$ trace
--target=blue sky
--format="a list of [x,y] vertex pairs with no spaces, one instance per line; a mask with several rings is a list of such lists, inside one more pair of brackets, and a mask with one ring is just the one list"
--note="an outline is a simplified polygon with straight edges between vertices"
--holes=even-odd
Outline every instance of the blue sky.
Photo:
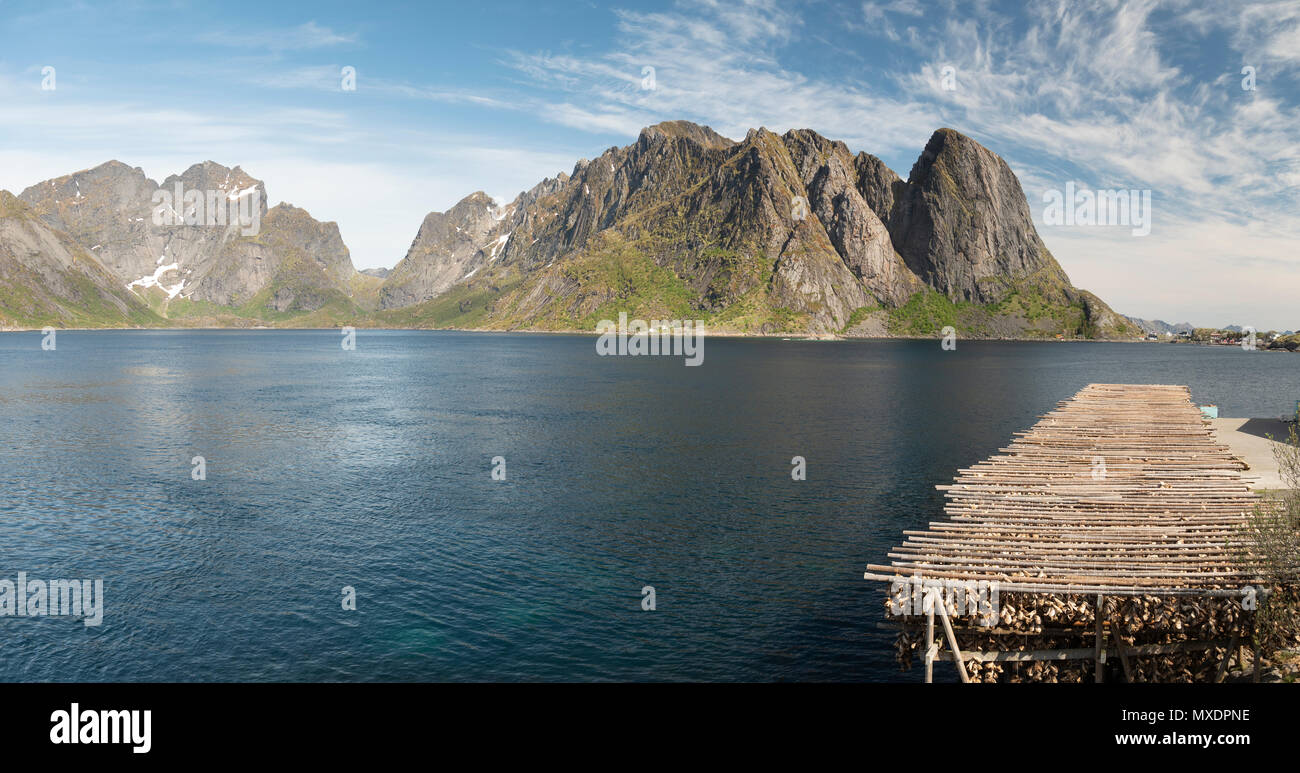
[[[392,266],[403,256],[424,215],[481,188],[501,201],[584,158],[632,141],[642,126],[678,117],[705,123],[732,138],[759,124],[775,131],[804,126],[880,156],[904,178],[933,129],[948,125],[970,135],[1007,159],[1022,181],[1043,238],[1077,285],[1093,290],[1120,312],[1207,325],[1250,324],[1262,329],[1300,326],[1300,2],[1067,2],[1019,3],[725,1],[669,2],[296,3],[0,2],[0,186],[11,191],[116,157],[158,179],[205,159],[236,165],[265,181],[271,202],[288,201],[338,225],[358,267]],[[1152,233],[1135,237],[1129,227],[1044,225],[1044,195],[1071,182],[1084,189],[1146,189],[1152,192]],[[345,65],[357,69],[356,91],[343,91],[340,74]],[[41,90],[45,66],[55,67],[55,90]],[[644,67],[654,67],[655,89],[642,88]],[[1245,66],[1254,67],[1254,90],[1243,89]]]

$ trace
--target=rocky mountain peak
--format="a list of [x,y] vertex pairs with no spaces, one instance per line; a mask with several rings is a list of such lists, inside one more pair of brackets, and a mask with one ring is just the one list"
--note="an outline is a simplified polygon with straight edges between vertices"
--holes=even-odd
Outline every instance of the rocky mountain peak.
[[864,199],[882,221],[886,223],[890,222],[896,200],[901,196],[908,184],[902,179],[879,158],[865,152],[860,152],[854,159],[858,189]]
[[854,177],[852,156],[844,142],[830,140],[809,129],[793,129],[786,132],[782,139],[796,165],[805,184],[810,183],[819,170],[828,164],[832,158],[836,159],[840,167],[846,167]]
[[[264,216],[269,206],[264,182],[251,176],[238,166],[231,168],[212,161],[207,161],[191,166],[179,175],[171,175],[164,180],[160,188],[173,194],[178,183],[186,194],[191,191],[198,191],[206,198],[209,192],[216,192],[218,201],[223,201],[229,210],[231,203],[238,205],[241,200],[255,192],[260,216]],[[245,204],[251,206],[251,200]]]
[[[75,174],[40,183],[24,191],[23,198],[46,224],[65,232],[91,254],[135,298],[165,306],[176,299],[200,300],[222,305],[237,305],[247,302],[278,277],[294,251],[313,253],[313,262],[341,293],[356,274],[335,223],[318,223],[306,211],[285,204],[270,209],[264,183],[238,166],[230,167],[208,160],[167,177],[160,185],[147,178],[142,170],[114,161]],[[299,295],[298,301],[309,305],[314,299]]]
[[0,216],[11,217],[15,217],[30,211],[30,207],[19,198],[7,190],[0,189]]
[[724,149],[734,144],[732,140],[722,136],[709,127],[682,120],[674,120],[659,123],[642,129],[639,136],[640,140],[650,142],[660,139],[680,138],[700,145],[710,149]]
[[[430,212],[425,218],[404,259],[394,267],[380,293],[379,301],[381,308],[396,308],[431,299],[474,271],[474,266],[489,242],[489,236],[508,214],[508,209],[500,208],[496,201],[482,191],[475,191],[458,202],[445,212]],[[498,242],[490,258],[497,259],[504,244]]]
[[[1005,161],[974,140],[952,129],[936,130],[913,167],[906,185],[892,207],[889,229],[895,245],[908,267],[929,285],[955,300],[987,304],[1002,301],[1016,281],[1033,276],[1045,291],[1069,288],[1069,282],[1038,236],[1020,183]],[[883,185],[875,196],[884,197]]]

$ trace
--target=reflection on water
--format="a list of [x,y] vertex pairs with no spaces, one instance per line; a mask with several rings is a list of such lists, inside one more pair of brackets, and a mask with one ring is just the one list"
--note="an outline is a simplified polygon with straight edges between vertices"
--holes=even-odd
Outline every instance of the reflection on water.
[[[362,680],[547,679],[898,680],[887,634],[877,630],[883,596],[860,576],[910,529],[938,516],[943,500],[933,486],[991,452],[1089,382],[1183,383],[1228,416],[1281,416],[1300,394],[1300,356],[1233,349],[1162,345],[961,342],[954,353],[928,341],[802,342],[708,339],[701,368],[670,357],[597,357],[590,337],[359,331],[357,351],[343,352],[335,331],[68,331],[45,353],[38,333],[0,334],[0,577],[104,578],[104,625],[91,629],[69,620],[0,618],[2,680]],[[345,584],[358,589],[358,611],[344,612],[339,602]],[[807,481],[790,480],[790,459],[807,458]],[[641,611],[641,589],[655,586],[658,610]],[[490,479],[491,458],[507,458],[507,480]],[[207,481],[191,480],[191,458],[206,458]]]

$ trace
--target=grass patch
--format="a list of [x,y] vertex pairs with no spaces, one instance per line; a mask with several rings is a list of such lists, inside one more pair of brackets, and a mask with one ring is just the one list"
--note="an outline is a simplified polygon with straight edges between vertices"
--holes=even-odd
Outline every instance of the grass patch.
[[903,305],[889,311],[887,325],[891,334],[913,336],[927,336],[938,335],[944,326],[957,327],[961,308],[975,305],[967,303],[955,303],[945,295],[929,288],[926,288],[916,293]]
[[422,328],[437,328],[456,327],[473,328],[490,326],[489,313],[501,299],[521,283],[522,277],[514,276],[495,281],[484,280],[479,282],[455,286],[436,298],[408,307],[377,312],[373,316],[374,320],[384,326]]

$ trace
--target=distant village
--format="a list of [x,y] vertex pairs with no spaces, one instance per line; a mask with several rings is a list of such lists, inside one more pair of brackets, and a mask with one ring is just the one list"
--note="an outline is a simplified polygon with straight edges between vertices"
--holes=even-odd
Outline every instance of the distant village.
[[1142,340],[1177,343],[1191,343],[1208,345],[1240,346],[1244,343],[1251,344],[1250,337],[1254,337],[1252,348],[1297,351],[1300,347],[1300,335],[1292,331],[1276,331],[1258,332],[1248,328],[1243,329],[1235,326],[1221,329],[1207,328],[1159,332],[1152,331],[1145,334]]

